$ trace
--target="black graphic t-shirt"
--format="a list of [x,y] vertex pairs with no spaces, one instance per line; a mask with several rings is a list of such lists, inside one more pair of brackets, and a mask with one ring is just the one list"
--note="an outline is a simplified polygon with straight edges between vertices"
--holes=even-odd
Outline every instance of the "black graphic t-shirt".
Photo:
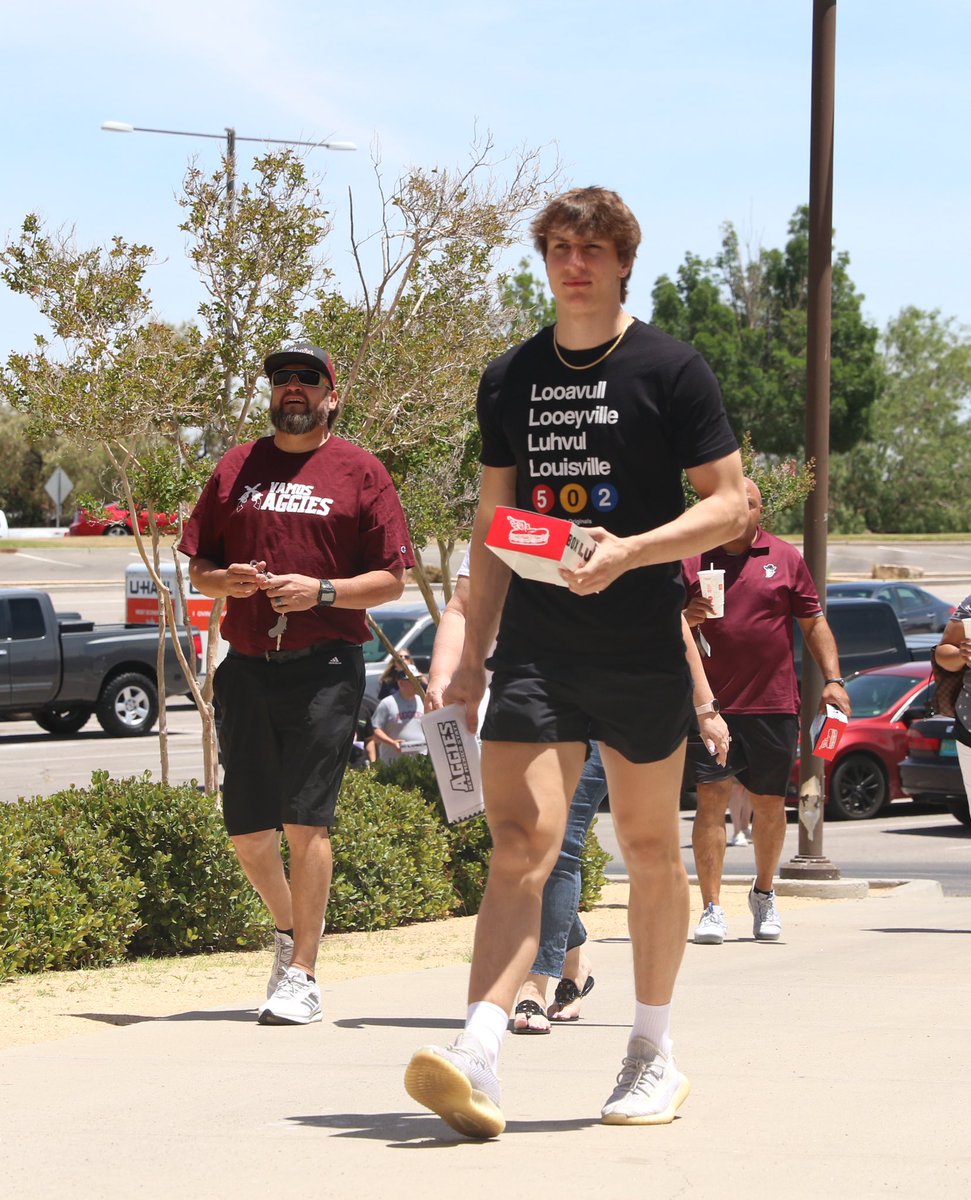
[[[415,565],[405,518],[390,476],[377,458],[346,440],[331,435],[322,447],[304,454],[283,452],[268,437],[231,449],[218,464],[186,526],[178,549],[190,556],[202,556],[224,567],[234,562],[266,561],[268,571],[277,574],[297,573],[320,578],[350,578],[372,570],[393,570]],[[336,638],[361,645],[370,635],[363,610],[318,607],[289,614],[280,649],[293,650]],[[242,653],[257,654],[277,646],[268,631],[278,620],[264,591],[247,599],[228,599],[221,635]]]
[[[737,449],[714,375],[696,350],[650,325],[635,320],[613,352],[589,370],[565,367],[554,352],[552,327],[505,354],[487,367],[479,387],[478,416],[483,442],[481,461],[489,467],[517,467],[517,507],[567,519],[584,526],[601,526],[623,538],[670,523],[685,510],[681,471],[723,458]],[[600,595],[579,598],[564,588],[512,577],[500,629],[495,662],[561,662],[564,655],[623,663],[633,655],[673,670],[683,659],[679,622],[684,597],[678,561],[630,570]],[[592,360],[609,348],[608,343],[590,352]]]

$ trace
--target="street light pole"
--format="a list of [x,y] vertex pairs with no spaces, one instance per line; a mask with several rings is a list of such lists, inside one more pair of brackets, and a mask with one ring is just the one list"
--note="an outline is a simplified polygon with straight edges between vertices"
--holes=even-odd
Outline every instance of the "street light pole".
[[[334,151],[356,151],[357,147],[354,142],[325,139],[317,141],[304,141],[288,139],[263,138],[237,135],[234,127],[225,127],[227,176],[226,183],[226,192],[230,210],[234,209],[235,193],[235,149],[237,141],[244,141],[292,146],[303,146],[311,148],[322,148]],[[112,120],[102,122],[102,131],[125,133],[138,132],[222,140],[224,135],[204,132],[175,130],[133,126],[129,123]]]
[[[833,154],[835,115],[835,60],[836,0],[813,0],[813,16],[809,231],[809,278],[807,372],[806,455],[815,461],[815,487],[805,505],[804,556],[825,608],[826,586],[831,365]],[[783,879],[838,880],[841,871],[823,853],[824,806],[823,763],[813,756],[810,727],[823,690],[822,674],[808,648],[802,659],[801,779],[799,803],[799,843],[797,855],[779,871]]]

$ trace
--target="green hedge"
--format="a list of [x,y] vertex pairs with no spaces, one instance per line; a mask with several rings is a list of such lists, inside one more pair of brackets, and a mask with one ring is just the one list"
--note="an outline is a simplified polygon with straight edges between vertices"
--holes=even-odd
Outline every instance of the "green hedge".
[[[217,805],[193,784],[166,787],[145,776],[118,780],[96,771],[91,786],[0,806],[0,980],[16,973],[108,965],[135,956],[180,954],[261,946],[268,941],[269,921],[261,901],[247,882],[233,852]],[[418,756],[396,766],[347,773],[333,830],[334,876],[326,923],[331,931],[372,930],[478,912],[487,874],[492,839],[482,817],[451,827],[444,821],[431,762]],[[595,903],[603,889],[606,855],[592,833],[584,854],[581,908]]]
[[439,919],[449,916],[456,908],[455,895],[448,874],[449,842],[446,830],[418,792],[376,779],[369,771],[349,771],[344,780],[332,837],[334,868],[326,927],[334,932],[386,929],[409,923]]
[[130,877],[118,848],[106,841],[98,829],[75,818],[75,803],[81,794],[73,790],[45,799],[0,805],[0,979],[14,973],[104,965],[124,958],[132,934],[139,926],[139,879]]
[[[447,825],[431,759],[426,755],[408,755],[389,763],[379,763],[369,772],[374,778],[420,791],[428,805],[436,811],[448,834],[451,862],[449,871],[459,904],[456,911],[471,915],[478,911],[486,883],[492,839],[484,816],[453,825]],[[596,820],[588,835],[581,859],[581,882],[580,911],[588,911],[599,901],[606,879],[604,869],[611,856],[601,846],[596,836]]]

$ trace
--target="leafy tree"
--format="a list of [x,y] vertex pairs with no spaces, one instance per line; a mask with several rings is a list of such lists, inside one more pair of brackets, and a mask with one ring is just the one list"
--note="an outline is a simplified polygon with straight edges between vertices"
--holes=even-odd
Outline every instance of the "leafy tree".
[[[319,309],[306,317],[305,332],[341,362],[342,432],[381,457],[399,488],[415,546],[438,543],[446,598],[452,587],[447,564],[457,538],[470,527],[477,497],[478,435],[475,419],[475,396],[482,367],[508,346],[508,313],[497,291],[496,262],[499,252],[514,241],[524,219],[552,183],[555,175],[544,171],[539,151],[522,150],[510,160],[496,159],[491,135],[474,139],[468,162],[455,168],[412,169],[387,193],[382,182],[379,161],[374,164],[383,201],[380,229],[374,234],[359,235],[352,222],[352,248],[362,287],[362,297],[352,302],[331,291],[321,292]],[[426,571],[419,561],[414,574],[436,620],[439,612]],[[376,270],[369,272],[369,251],[378,248]]]
[[887,381],[882,395],[870,414],[870,438],[834,463],[831,490],[843,532],[847,523],[874,532],[936,533],[966,531],[971,525],[971,430],[968,419],[968,404],[971,397],[971,338],[968,331],[935,311],[927,312],[908,306],[887,324],[882,343]]
[[286,150],[256,157],[252,177],[231,193],[227,190],[227,164],[208,176],[193,165],[187,172],[178,202],[186,214],[179,228],[189,235],[189,255],[202,282],[205,297],[197,309],[200,323],[221,373],[224,388],[211,396],[199,448],[217,458],[232,445],[263,433],[265,415],[258,401],[265,353],[288,339],[321,282],[330,274],[319,251],[332,226],[317,188],[294,151]]
[[[62,436],[51,435],[39,440],[29,440],[27,435],[28,417],[0,404],[0,439],[5,449],[0,464],[0,508],[5,511],[11,524],[38,526],[48,524],[54,504],[45,490],[45,485],[55,468],[62,467],[74,484],[71,496],[72,506],[77,506],[79,497],[84,494],[96,495],[103,499],[111,498],[117,487],[106,456],[100,449],[81,446]],[[65,508],[64,519],[69,521],[71,513]]]
[[502,280],[500,284],[500,294],[502,302],[510,316],[509,331],[509,340],[511,344],[524,340],[545,327],[554,324],[556,320],[556,303],[554,298],[547,296],[544,282],[533,274],[529,258],[524,258],[519,261],[517,273]]
[[[803,450],[805,422],[808,273],[808,209],[800,206],[789,223],[789,238],[783,250],[760,250],[757,257],[745,260],[733,225],[724,225],[721,253],[708,262],[688,253],[675,281],[662,275],[653,287],[653,323],[699,348],[720,381],[731,421],[738,435],[747,430],[764,454],[799,455]],[[862,318],[861,299],[848,275],[849,257],[841,252],[833,264],[833,309],[831,351],[831,441],[834,450],[848,450],[866,435],[869,411],[881,392],[882,372],[876,345],[879,332]]]
[[[100,448],[119,482],[130,510],[148,506],[151,535],[150,550],[134,524],[136,546],[162,598],[158,658],[162,780],[167,780],[168,762],[164,699],[164,640],[166,628],[175,624],[171,598],[160,577],[159,533],[154,514],[161,500],[172,509],[198,491],[199,475],[194,465],[170,446],[165,496],[156,487],[162,437],[200,418],[200,399],[210,381],[198,331],[180,330],[151,319],[149,298],[141,283],[153,251],[146,245],[129,244],[116,236],[107,248],[77,249],[70,235],[46,233],[34,213],[24,220],[19,239],[0,250],[1,276],[13,291],[31,296],[50,325],[50,335],[37,337],[33,352],[11,354],[0,378],[0,391],[13,408],[26,416],[26,433],[32,441],[63,435],[77,445]],[[195,694],[194,672],[175,637],[175,650]]]

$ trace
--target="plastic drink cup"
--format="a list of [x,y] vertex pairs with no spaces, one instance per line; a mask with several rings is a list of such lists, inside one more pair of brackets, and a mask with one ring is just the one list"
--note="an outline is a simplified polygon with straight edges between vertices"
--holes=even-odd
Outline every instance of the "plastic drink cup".
[[711,615],[716,618],[724,616],[724,601],[725,597],[724,580],[725,570],[712,568],[698,571],[698,578],[702,596],[711,602],[714,610]]
[[962,621],[964,629],[964,635],[965,639],[971,639],[971,619],[965,617]]

